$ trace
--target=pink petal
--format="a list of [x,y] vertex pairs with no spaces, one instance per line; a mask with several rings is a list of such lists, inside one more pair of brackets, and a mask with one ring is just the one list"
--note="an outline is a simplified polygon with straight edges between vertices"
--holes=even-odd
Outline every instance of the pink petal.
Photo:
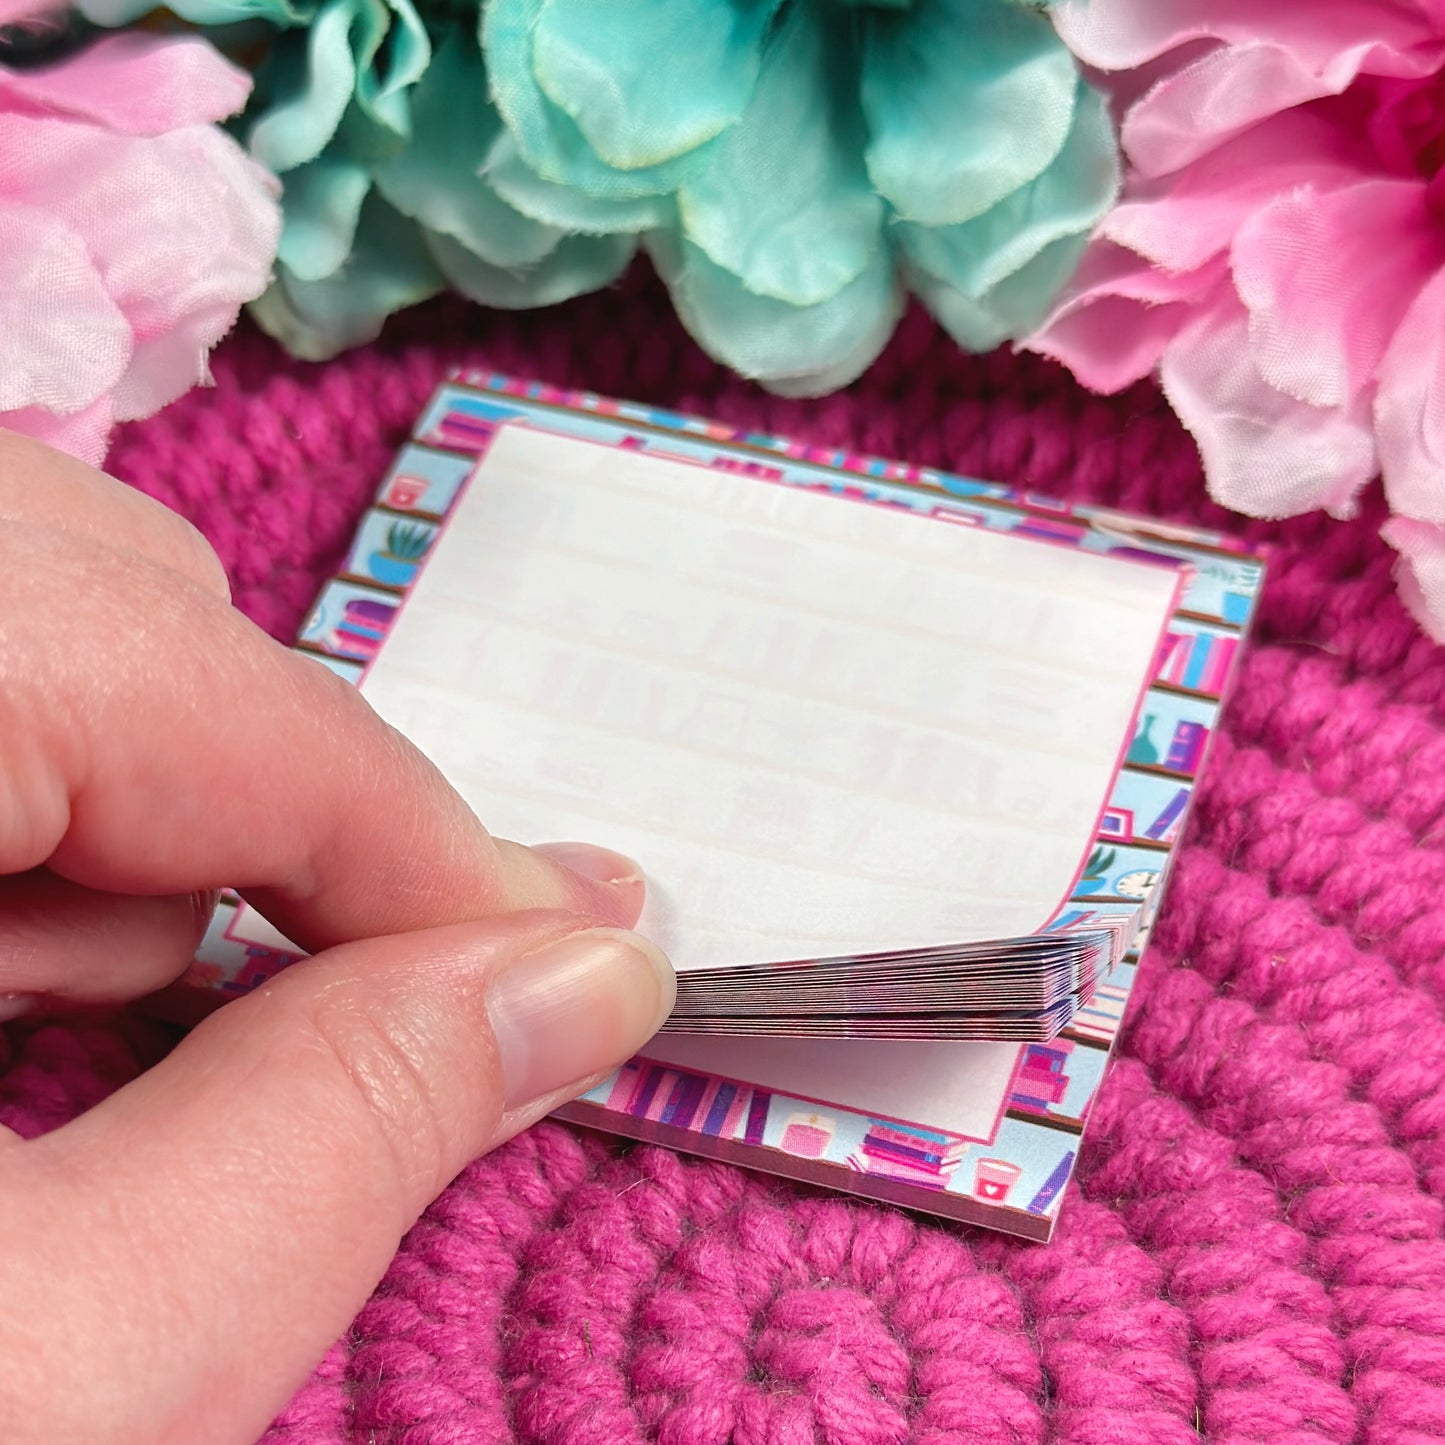
[[1228,283],[1222,259],[1186,275],[1161,271],[1134,253],[1102,240],[1091,243],[1076,275],[1042,328],[1023,343],[1022,348],[1052,357],[1070,369],[1080,382],[1095,392],[1114,393],[1152,373],[1167,346],[1196,311],[1218,289]]
[[131,330],[122,311],[106,289],[83,237],[61,220],[40,210],[0,202],[0,414],[38,406],[61,415],[80,412],[115,385],[124,373],[131,356]]
[[105,36],[58,64],[39,70],[13,71],[0,68],[0,105],[26,107],[85,120],[128,135],[157,135],[179,127],[220,121],[242,109],[252,86],[248,73],[228,62],[205,39],[126,33]]
[[1432,276],[1401,323],[1380,368],[1378,391],[1375,402],[1375,424],[1386,490],[1392,510],[1414,520],[1445,525],[1445,269]]
[[259,296],[269,281],[279,234],[278,183],[228,136],[206,124],[151,137],[120,135],[78,122],[0,114],[0,195],[22,195],[31,208],[45,211],[82,238],[94,272],[135,336],[134,367],[117,381],[116,413],[123,418],[147,415],[204,378],[204,352],[230,329],[242,304]]
[[145,247],[135,247],[125,217],[111,212],[95,217],[89,235],[107,285],[124,310],[137,339],[133,365],[116,390],[115,406],[121,420],[147,415],[206,378],[205,354],[232,328],[241,305],[259,296],[269,284],[280,228],[276,181],[227,137],[210,127],[194,127],[148,141],[131,143],[135,154],[125,156],[123,142],[113,142],[126,185],[138,191],[130,213],[145,214],[155,233]]
[[1394,572],[1402,600],[1427,634],[1438,643],[1445,643],[1445,530],[1432,524],[1394,516],[1382,528],[1382,537],[1401,554]]
[[41,0],[40,4],[32,0],[0,0],[0,26],[6,27],[21,26],[34,30],[40,29],[46,24],[56,20],[70,7],[55,0]]
[[1319,69],[1344,52],[1360,46],[1376,46],[1398,58],[1418,46],[1439,46],[1438,8],[1429,4],[1388,4],[1375,0],[1328,0],[1312,4],[1291,0],[1138,0],[1060,0],[1049,11],[1068,47],[1089,65],[1104,70],[1129,70],[1181,47],[1213,39],[1235,47],[1263,41],[1294,53],[1305,65]]
[[42,117],[6,109],[0,102],[0,198],[17,199],[37,209],[53,209],[58,201],[85,193],[113,169],[112,144],[123,143],[103,128],[62,118]]
[[1192,271],[1227,249],[1245,218],[1283,192],[1309,183],[1327,189],[1377,169],[1365,148],[1321,116],[1290,110],[1231,139],[1180,172],[1161,178],[1131,176],[1125,198],[1102,222],[1097,232],[1173,271]]
[[1316,57],[1278,44],[1241,42],[1213,50],[1164,79],[1131,108],[1121,127],[1121,143],[1131,162],[1146,175],[1164,175],[1199,158],[1214,147],[1264,119],[1314,99],[1342,94],[1363,70],[1390,75],[1428,75],[1438,68],[1445,53],[1445,44],[1437,37],[1434,45],[1404,54],[1370,43]]
[[209,384],[211,377],[208,362],[209,351],[234,327],[240,310],[239,303],[227,299],[205,309],[179,318],[171,328],[136,343],[130,367],[111,397],[117,421],[146,418],[196,385]]
[[104,396],[82,411],[61,416],[37,406],[9,412],[0,412],[0,425],[11,431],[30,436],[98,468],[103,464],[114,419],[109,396]]
[[1421,288],[1445,262],[1445,235],[1428,209],[1424,181],[1373,179],[1322,194],[1306,187],[1281,196],[1252,216],[1241,228],[1231,254],[1237,292],[1250,313],[1250,343],[1252,358],[1269,385],[1315,407],[1348,407],[1370,385],[1397,328]]
[[1166,349],[1159,371],[1164,392],[1199,446],[1211,495],[1224,506],[1259,517],[1281,517],[1319,508],[1347,516],[1356,494],[1376,472],[1376,456],[1366,405],[1361,403],[1350,409],[1313,407],[1268,386],[1253,359],[1247,312],[1235,297],[1226,294],[1209,310],[1200,314]]

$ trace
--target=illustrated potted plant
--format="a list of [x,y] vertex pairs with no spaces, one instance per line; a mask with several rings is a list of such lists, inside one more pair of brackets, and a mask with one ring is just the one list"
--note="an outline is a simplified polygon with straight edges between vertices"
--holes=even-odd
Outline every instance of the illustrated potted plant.
[[432,540],[432,531],[424,525],[410,522],[394,522],[387,530],[385,547],[372,552],[369,561],[371,573],[378,581],[392,586],[405,587],[412,582]]
[[1109,873],[1117,861],[1116,850],[1096,847],[1089,857],[1084,873],[1075,890],[1075,896],[1097,893],[1104,888]]

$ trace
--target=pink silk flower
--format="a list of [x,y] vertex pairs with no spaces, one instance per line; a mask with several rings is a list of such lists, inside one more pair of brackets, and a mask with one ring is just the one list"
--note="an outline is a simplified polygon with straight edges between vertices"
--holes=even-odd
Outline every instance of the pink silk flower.
[[1381,474],[1393,515],[1384,533],[1399,552],[1401,595],[1430,633],[1445,642],[1445,0],[1063,0],[1053,10],[1062,36],[1115,100],[1128,172],[1122,201],[1100,226],[1070,287],[1030,347],[1060,360],[1093,390],[1112,392],[1156,371],[1167,396],[1199,445],[1211,493],[1224,505],[1254,516],[1279,517],[1317,508],[1348,516],[1362,487]]
[[[207,353],[235,322],[241,304],[259,295],[269,280],[280,228],[277,182],[213,124],[244,105],[251,79],[199,38],[124,33],[107,36],[45,68],[0,68],[0,426],[38,437],[95,464],[102,461],[113,422],[146,416],[207,377]],[[0,0],[0,25],[31,21],[34,9]]]

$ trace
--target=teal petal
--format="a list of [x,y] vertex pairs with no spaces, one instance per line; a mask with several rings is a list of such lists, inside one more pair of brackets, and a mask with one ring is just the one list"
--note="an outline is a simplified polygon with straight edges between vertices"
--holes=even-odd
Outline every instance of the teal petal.
[[591,148],[607,165],[624,170],[642,169],[681,156],[712,139],[740,118],[758,74],[760,47],[779,0],[629,0],[621,14],[617,0],[545,0],[534,36],[534,69],[542,93],[573,120]]
[[676,209],[671,197],[659,196],[613,199],[590,196],[575,189],[545,180],[523,160],[512,133],[502,127],[493,142],[483,168],[484,179],[504,201],[527,217],[564,231],[589,235],[641,232],[675,223]]
[[494,192],[479,175],[492,144],[501,131],[501,122],[487,99],[486,72],[474,37],[455,28],[438,48],[429,70],[410,93],[412,144],[374,167],[375,183],[391,204],[429,230],[452,238],[492,266],[516,268],[534,265],[555,248],[565,232],[520,213]]
[[880,248],[884,210],[861,162],[863,137],[850,74],[830,45],[830,18],[824,0],[795,0],[767,48],[755,92],[741,120],[709,148],[707,163],[678,190],[678,206],[685,235],[717,265],[736,276],[749,291],[796,306],[814,306],[835,295],[863,273]]
[[324,156],[290,171],[284,181],[283,224],[276,260],[300,281],[315,281],[334,274],[347,259],[356,236],[362,205],[372,184],[366,169],[333,156]]
[[378,119],[374,113],[364,109],[353,95],[328,145],[328,150],[340,153],[355,164],[374,166],[394,157],[406,148],[411,131],[409,95],[398,96],[390,109],[393,113],[388,119]]
[[354,248],[344,269],[331,279],[307,282],[281,271],[272,285],[250,309],[257,323],[294,355],[304,360],[321,361],[375,338],[389,315],[439,293],[445,280],[428,253],[417,227],[373,194],[364,205]]
[[921,0],[907,13],[869,15],[864,33],[861,95],[871,137],[865,158],[873,182],[902,218],[926,225],[954,225],[979,216],[1042,173],[1062,148],[1071,127],[1077,77],[1073,60],[1043,14],[999,0]]
[[493,97],[526,162],[545,179],[598,198],[623,199],[670,193],[698,162],[706,147],[658,165],[624,171],[605,164],[589,145],[574,121],[547,99],[537,83],[533,69],[533,37],[546,0],[487,0],[481,11],[481,39],[492,82]]
[[625,272],[637,245],[633,236],[567,237],[538,265],[523,269],[492,266],[446,236],[428,236],[427,242],[434,260],[454,288],[480,304],[508,310],[551,306],[611,284]]
[[353,32],[374,30],[375,0],[328,0],[305,36],[279,42],[265,76],[266,109],[249,133],[249,147],[257,159],[279,175],[316,158],[334,137],[355,90],[357,75],[353,54]]
[[903,310],[905,295],[887,255],[880,247],[859,276],[839,293],[819,305],[798,307],[748,291],[734,275],[714,265],[700,249],[671,232],[657,232],[647,238],[648,251],[669,288],[680,319],[704,350],[745,377],[757,380],[780,394],[799,396],[820,395],[848,384],[868,367],[887,343]]
[[905,222],[895,226],[895,238],[912,263],[965,295],[980,297],[1024,266],[1053,242],[1090,230],[1112,205],[1120,184],[1120,169],[1112,122],[1104,98],[1080,82],[1074,122],[1064,148],[1040,177],[1001,201],[982,216],[956,226],[931,228]]
[[1029,335],[1043,323],[1053,300],[1075,271],[1089,238],[1082,234],[1055,241],[987,294],[977,297],[967,295],[925,272],[907,266],[904,273],[917,296],[963,349],[986,353],[1007,341]]
[[391,13],[383,28],[367,33],[365,49],[358,52],[356,98],[358,106],[372,121],[403,138],[411,135],[408,92],[424,75],[432,58],[432,48],[426,27],[410,0],[387,0]]

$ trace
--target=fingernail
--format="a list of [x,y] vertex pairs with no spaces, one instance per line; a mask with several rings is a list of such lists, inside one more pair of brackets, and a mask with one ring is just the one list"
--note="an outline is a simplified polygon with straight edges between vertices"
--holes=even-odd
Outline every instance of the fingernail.
[[36,999],[31,995],[16,993],[0,994],[0,1023],[17,1018],[29,1012],[35,1007]]
[[534,851],[591,880],[615,886],[636,883],[642,879],[642,870],[636,862],[622,854],[581,842],[559,842],[535,846]]
[[653,945],[633,934],[615,930],[594,930],[566,937],[506,967],[491,980],[488,993],[488,1013],[501,1060],[506,1109],[514,1109],[623,1062],[655,1033],[672,1009],[676,982],[670,963]]

